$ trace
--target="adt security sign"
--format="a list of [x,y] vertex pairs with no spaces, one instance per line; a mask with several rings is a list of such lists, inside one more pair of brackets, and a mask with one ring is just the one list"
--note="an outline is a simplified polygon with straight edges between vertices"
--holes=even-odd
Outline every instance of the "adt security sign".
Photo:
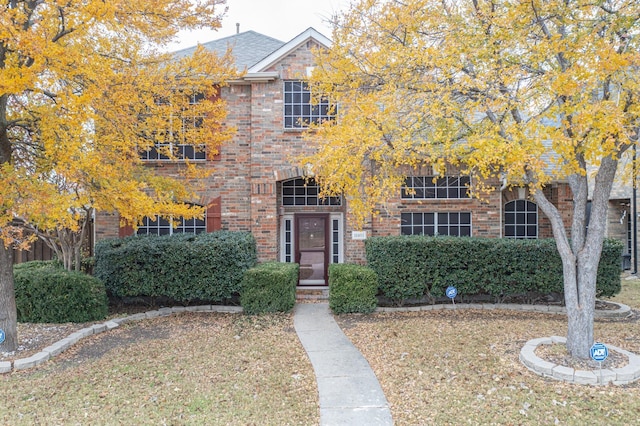
[[608,356],[608,350],[606,346],[604,344],[600,343],[594,343],[594,344],[590,349],[590,354],[591,358],[595,361],[600,362],[604,361]]
[[1,328],[0,330],[0,344],[4,342],[5,338],[5,333]]
[[457,295],[457,289],[454,287],[453,286],[449,286],[446,290],[446,296],[451,299],[454,299]]

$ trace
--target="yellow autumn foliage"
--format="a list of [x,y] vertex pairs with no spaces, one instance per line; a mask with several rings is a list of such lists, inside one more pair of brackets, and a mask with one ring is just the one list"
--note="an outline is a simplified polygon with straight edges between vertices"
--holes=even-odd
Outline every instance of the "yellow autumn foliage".
[[339,117],[336,123],[325,123],[308,136],[320,147],[315,155],[301,160],[310,164],[325,186],[326,193],[343,192],[357,199],[358,217],[365,218],[379,202],[397,194],[406,167],[443,163],[461,164],[480,178],[507,176],[510,183],[530,185],[533,191],[552,180],[566,180],[570,175],[585,176],[587,164],[596,165],[605,157],[620,158],[638,136],[640,85],[640,2],[632,0],[586,1],[543,0],[498,2],[479,0],[424,0],[390,1],[360,0],[336,19],[331,50],[317,52],[318,65],[310,81],[313,92],[330,97],[338,107]]
[[[596,271],[606,233],[608,200],[620,160],[627,161],[640,133],[640,2],[636,0],[359,0],[335,20],[332,49],[317,52],[317,65],[309,83],[316,96],[325,95],[337,105],[338,120],[317,126],[308,136],[318,148],[316,153],[300,161],[311,166],[326,195],[346,194],[356,226],[363,224],[388,198],[397,197],[405,175],[411,175],[414,167],[431,166],[442,174],[450,163],[472,176],[471,194],[492,190],[487,184],[501,176],[511,185],[528,186],[533,199],[549,220],[563,264],[565,298],[568,314],[567,348],[572,355],[587,359],[592,342]],[[539,189],[551,182],[566,182],[572,193],[570,220]],[[587,219],[588,201],[592,206]]]
[[[17,218],[41,229],[78,227],[78,211],[90,208],[121,213],[122,218],[134,225],[143,217],[158,214],[191,217],[202,214],[202,209],[186,203],[194,199],[193,188],[186,185],[188,179],[212,172],[189,161],[181,161],[179,169],[184,178],[160,177],[142,163],[140,153],[153,147],[160,137],[170,131],[182,138],[173,143],[195,144],[212,156],[216,154],[220,145],[230,139],[234,129],[224,126],[226,115],[225,103],[217,97],[220,87],[236,73],[230,53],[220,58],[200,47],[191,57],[177,58],[162,52],[180,29],[217,28],[226,9],[222,0],[157,0],[13,1],[0,2],[0,229],[12,235],[4,241],[15,243],[9,224]],[[184,117],[202,117],[202,123],[180,132],[174,130]],[[177,150],[165,149],[162,153],[177,160]],[[189,96],[204,95],[200,103],[189,102]]]

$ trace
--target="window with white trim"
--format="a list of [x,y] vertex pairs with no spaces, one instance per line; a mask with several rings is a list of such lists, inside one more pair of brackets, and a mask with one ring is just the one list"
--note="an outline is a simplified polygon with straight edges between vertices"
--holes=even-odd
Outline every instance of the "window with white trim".
[[311,94],[307,82],[296,80],[284,81],[284,127],[287,129],[307,128],[310,124],[318,124],[324,121],[336,119],[335,108],[330,104],[328,99],[324,98],[320,99],[316,104],[312,102]]
[[411,176],[406,178],[402,189],[402,199],[466,199],[470,198],[469,192],[470,176],[444,176],[440,177],[428,176]]
[[401,235],[450,236],[472,236],[472,224],[470,212],[426,212],[415,212],[411,213],[401,213]]
[[282,206],[341,206],[341,197],[331,197],[323,198],[319,197],[320,189],[314,179],[306,179],[300,178],[282,182]]
[[[165,152],[172,151],[177,159],[200,160],[206,160],[206,153],[203,145],[195,145],[189,142],[188,134],[202,126],[204,117],[194,112],[194,107],[204,99],[204,94],[200,93],[188,95],[188,104],[184,107],[179,115],[167,117],[167,127],[156,131],[152,136],[154,139],[154,146],[147,150],[141,153],[141,159],[154,161],[161,160],[169,160],[170,158]],[[156,105],[169,105],[169,99],[160,99],[156,100]]]
[[343,222],[341,214],[331,214],[330,218],[331,234],[330,243],[331,241],[331,246],[330,263],[343,263],[343,254],[342,245],[343,241],[342,234],[342,222]]
[[206,231],[206,219],[193,218],[189,219],[179,218],[177,221],[177,226],[174,228],[169,220],[158,216],[153,217],[147,217],[143,218],[142,225],[138,228],[137,233],[139,235],[171,235],[181,233],[187,233],[198,234]]
[[504,235],[507,238],[522,239],[538,239],[538,210],[536,204],[527,200],[514,200],[505,204],[504,211]]
[[281,257],[282,261],[286,263],[290,263],[294,262],[294,258],[293,223],[293,216],[287,216],[282,219],[281,234],[281,244],[282,248],[281,253]]

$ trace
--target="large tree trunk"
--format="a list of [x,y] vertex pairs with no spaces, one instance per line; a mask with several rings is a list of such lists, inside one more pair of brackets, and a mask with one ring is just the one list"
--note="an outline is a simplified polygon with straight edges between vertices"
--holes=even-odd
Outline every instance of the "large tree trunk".
[[7,247],[0,241],[0,329],[2,329],[5,335],[5,340],[0,345],[0,351],[7,352],[16,351],[18,342],[17,329],[17,313],[15,299],[13,273],[13,248]]
[[594,190],[591,198],[592,206],[588,232],[585,212],[588,199],[586,175],[574,175],[568,178],[573,195],[574,206],[570,241],[560,211],[538,190],[534,195],[534,199],[550,220],[556,243],[563,265],[564,293],[568,319],[567,349],[572,356],[585,359],[590,357],[590,348],[594,342],[594,321],[597,271],[606,231],[608,200],[617,167],[617,161],[608,156],[602,160],[595,180]]
[[583,262],[578,261],[577,276],[577,293],[570,292],[565,294],[565,300],[568,314],[567,349],[571,354],[580,358],[588,358],[590,353],[590,348],[594,341],[594,329],[593,325],[594,321],[597,266],[600,258],[590,260],[588,265],[579,265]]

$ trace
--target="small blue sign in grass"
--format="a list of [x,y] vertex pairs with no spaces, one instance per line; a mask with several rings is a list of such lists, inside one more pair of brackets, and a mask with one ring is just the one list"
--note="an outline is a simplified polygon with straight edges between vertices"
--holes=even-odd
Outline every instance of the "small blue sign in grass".
[[5,333],[1,328],[0,330],[0,344],[2,344],[5,340]]
[[455,305],[455,298],[457,295],[457,290],[454,286],[450,286],[446,289],[445,293],[447,297],[451,299],[453,305]]
[[608,348],[604,344],[595,342],[590,349],[590,355],[593,360],[599,363],[600,377],[600,383],[604,385],[604,380],[602,374],[602,363],[608,356]]
[[457,295],[457,291],[456,287],[452,286],[448,286],[450,287],[447,287],[446,292],[445,292],[447,297],[451,299],[454,299]]
[[600,362],[604,361],[608,356],[608,349],[604,344],[600,343],[594,343],[594,344],[590,349],[590,354],[591,358],[595,361]]

